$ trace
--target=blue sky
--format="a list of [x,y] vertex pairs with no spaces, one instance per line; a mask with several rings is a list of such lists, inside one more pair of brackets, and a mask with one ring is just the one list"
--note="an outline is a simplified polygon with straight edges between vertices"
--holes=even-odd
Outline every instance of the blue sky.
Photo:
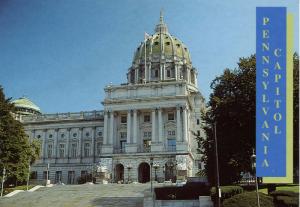
[[[159,19],[159,11],[163,7],[165,20],[169,28],[169,32],[183,41],[189,47],[194,67],[198,68],[198,84],[201,92],[207,100],[210,93],[210,83],[216,76],[221,74],[225,68],[235,68],[239,58],[248,56],[255,53],[255,6],[287,6],[289,12],[295,13],[296,25],[295,31],[299,30],[298,0],[255,0],[230,0],[226,1],[212,0],[201,1],[192,0],[188,1],[184,0],[78,0],[0,0],[0,83],[4,88],[7,97],[17,98],[25,95],[38,105],[44,113],[71,112],[102,109],[101,101],[104,97],[103,87],[110,83],[116,84],[125,83],[127,70],[131,65],[134,52],[138,45],[143,39],[144,32],[152,34]],[[295,50],[299,53],[298,40],[295,40]],[[295,36],[299,36],[296,31]]]

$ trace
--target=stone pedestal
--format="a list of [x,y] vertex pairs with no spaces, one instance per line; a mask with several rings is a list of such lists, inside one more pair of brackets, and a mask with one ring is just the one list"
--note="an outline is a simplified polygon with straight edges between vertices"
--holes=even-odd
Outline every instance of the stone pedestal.
[[151,144],[151,152],[160,152],[164,151],[164,147],[163,143],[153,142]]
[[101,153],[106,154],[112,154],[113,152],[113,146],[111,145],[102,145],[102,149]]
[[126,143],[125,148],[126,153],[136,153],[137,151],[137,144],[127,144]]

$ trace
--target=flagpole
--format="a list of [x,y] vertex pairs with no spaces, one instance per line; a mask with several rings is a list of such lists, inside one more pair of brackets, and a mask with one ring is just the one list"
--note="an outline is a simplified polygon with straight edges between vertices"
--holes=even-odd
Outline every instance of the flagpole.
[[145,44],[144,42],[145,46],[144,49],[145,47],[145,56],[144,54],[145,58],[144,56],[144,61],[145,67],[144,65],[145,71],[145,81],[146,83],[147,79],[146,73],[148,75],[146,67],[147,67],[146,60],[146,44],[147,40],[146,33],[144,34]]

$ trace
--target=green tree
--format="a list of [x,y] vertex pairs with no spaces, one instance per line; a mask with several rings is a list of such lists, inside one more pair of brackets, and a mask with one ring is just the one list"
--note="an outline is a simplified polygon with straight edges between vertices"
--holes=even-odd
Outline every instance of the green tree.
[[7,177],[11,180],[21,181],[25,180],[28,172],[29,164],[31,164],[36,160],[39,155],[39,144],[35,141],[31,143],[28,138],[21,123],[13,118],[13,114],[15,110],[14,106],[10,103],[10,99],[6,99],[2,88],[0,85],[0,169],[2,174],[3,167],[6,167]]
[[[256,85],[256,63],[255,55],[245,58],[240,58],[238,64],[238,68],[233,70],[225,69],[223,74],[218,77],[212,82],[211,87],[213,90],[208,103],[208,111],[202,116],[206,123],[204,129],[206,133],[206,139],[198,138],[202,145],[203,159],[206,165],[206,173],[210,182],[215,184],[215,159],[213,125],[216,123],[218,147],[220,176],[221,184],[228,184],[239,180],[241,172],[251,172],[251,164],[250,158],[252,154],[252,149],[255,148],[255,130],[256,126],[255,115]],[[299,59],[296,53],[294,55],[294,164],[294,169],[298,169],[299,151],[299,132],[299,99]]]

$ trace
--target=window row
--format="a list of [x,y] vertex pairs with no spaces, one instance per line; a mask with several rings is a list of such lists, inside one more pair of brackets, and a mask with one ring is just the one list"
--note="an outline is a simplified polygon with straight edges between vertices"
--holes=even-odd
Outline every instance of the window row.
[[[78,147],[77,143],[71,143],[70,146],[69,157],[74,158],[75,158],[79,155],[78,150],[79,150]],[[58,158],[63,158],[67,155],[66,150],[66,145],[64,144],[59,144],[58,149]],[[83,148],[83,156],[85,157],[89,157],[91,154],[91,147],[90,143],[84,143]],[[53,144],[48,144],[47,147],[47,156],[48,158],[52,158],[54,155]],[[96,145],[96,155],[100,155],[101,151],[101,144],[99,141]]]

